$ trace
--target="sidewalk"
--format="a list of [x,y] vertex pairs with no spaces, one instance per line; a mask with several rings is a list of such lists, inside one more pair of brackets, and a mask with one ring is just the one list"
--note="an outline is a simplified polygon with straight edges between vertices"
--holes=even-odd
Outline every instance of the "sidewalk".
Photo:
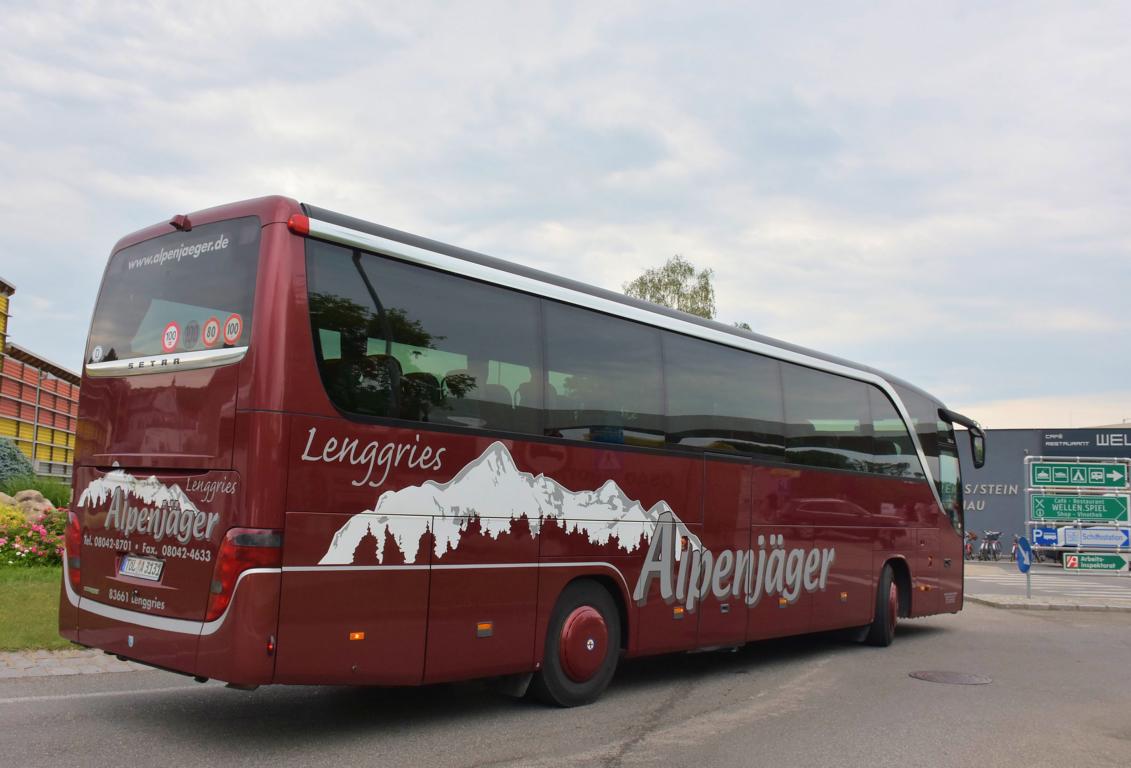
[[1124,575],[1066,573],[1058,566],[1052,563],[1034,564],[1032,571],[1032,599],[1025,598],[1026,580],[1014,564],[1003,561],[991,563],[969,562],[964,564],[965,582],[964,600],[997,608],[1029,610],[1057,610],[1131,613],[1131,580]]
[[1005,609],[1085,611],[1131,613],[1131,605],[1092,601],[1083,601],[1075,598],[1053,597],[1045,596],[1028,599],[1023,596],[1005,595],[972,595],[967,592],[964,596],[964,601]]
[[98,650],[82,649],[70,649],[57,651],[38,650],[34,651],[0,652],[0,679],[123,672],[151,670],[152,668],[132,662],[123,662]]

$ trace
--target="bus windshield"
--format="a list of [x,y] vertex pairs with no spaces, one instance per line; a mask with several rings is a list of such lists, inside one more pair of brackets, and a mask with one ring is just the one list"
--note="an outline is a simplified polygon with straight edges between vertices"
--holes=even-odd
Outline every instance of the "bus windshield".
[[187,232],[173,232],[120,250],[111,257],[96,306],[85,359],[87,364],[164,354],[246,346],[250,337],[250,326],[260,234],[260,220],[253,216],[198,226]]

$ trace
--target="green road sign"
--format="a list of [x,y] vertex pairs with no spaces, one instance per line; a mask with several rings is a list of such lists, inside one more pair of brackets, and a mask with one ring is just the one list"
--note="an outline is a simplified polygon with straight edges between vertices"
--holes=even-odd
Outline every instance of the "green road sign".
[[1098,496],[1031,494],[1029,498],[1030,519],[1034,521],[1097,522],[1125,522],[1129,520],[1129,497],[1125,495],[1113,496]]
[[1037,487],[1125,488],[1129,486],[1126,465],[1109,463],[1032,462],[1030,466],[1030,487]]
[[1065,553],[1063,561],[1064,570],[1119,571],[1127,571],[1131,566],[1131,556],[1120,554],[1071,553]]

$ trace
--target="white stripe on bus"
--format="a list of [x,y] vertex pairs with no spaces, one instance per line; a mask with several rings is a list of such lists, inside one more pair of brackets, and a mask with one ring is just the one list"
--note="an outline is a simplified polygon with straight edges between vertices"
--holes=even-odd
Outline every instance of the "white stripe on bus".
[[420,570],[478,570],[526,568],[601,567],[615,572],[626,593],[630,591],[624,578],[619,569],[607,562],[574,562],[459,564],[381,566],[289,566],[281,568],[266,568],[250,569],[241,573],[234,587],[231,601],[223,614],[213,621],[205,622],[150,615],[79,597],[71,588],[64,557],[63,582],[68,602],[80,610],[106,618],[146,628],[198,636],[208,636],[219,630],[229,614],[238,594],[239,587],[245,577],[258,574],[277,574],[285,572],[397,571]]

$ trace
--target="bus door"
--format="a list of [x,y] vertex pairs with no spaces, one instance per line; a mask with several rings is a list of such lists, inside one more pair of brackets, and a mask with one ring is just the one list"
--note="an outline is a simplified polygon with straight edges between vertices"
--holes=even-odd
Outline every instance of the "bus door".
[[[913,578],[914,582],[912,598],[914,615],[923,615],[937,613],[941,608],[940,576],[942,569],[939,547],[940,532],[937,522],[935,527],[920,528],[917,532],[916,545],[916,562],[913,566]],[[943,520],[943,524],[950,525],[936,512],[930,516],[936,521]]]
[[533,665],[538,586],[538,543],[532,532],[539,525],[537,518],[532,525],[524,516],[514,520],[509,515],[492,517],[489,513],[465,523],[438,516],[433,517],[433,534],[436,540],[428,602],[428,622],[425,683],[508,674],[528,670]]
[[406,564],[391,556],[390,538],[408,539],[402,531],[423,529],[418,518],[356,514],[288,512],[284,537],[287,542],[332,541],[345,555],[326,565],[314,565],[295,548],[285,549],[275,682],[323,684],[419,684],[422,680],[429,573],[427,563]]
[[[672,564],[671,578],[674,593],[668,601],[661,596],[660,579],[653,581],[642,603],[638,600],[635,607],[636,638],[631,650],[638,655],[690,650],[697,647],[698,630],[701,613],[708,609],[719,610],[713,600],[704,603],[697,600],[689,611],[686,594],[677,586],[683,559],[690,563],[691,537],[703,539],[704,463],[701,457],[692,460],[682,457],[666,457],[659,461],[650,460],[652,468],[647,475],[653,483],[666,482],[667,488],[662,497],[671,507],[676,520],[662,523],[664,530],[658,526],[652,536],[671,536],[681,562]],[[637,584],[645,552],[639,550],[631,559],[633,565],[626,567],[629,587]]]
[[[432,546],[431,515],[414,514],[412,503],[400,503],[399,493],[373,488],[361,481],[366,470],[348,462],[309,461],[300,457],[323,456],[327,445],[366,445],[377,440],[397,444],[414,441],[414,432],[371,429],[344,421],[295,417],[292,427],[283,564],[276,663],[276,683],[413,685],[422,682]],[[408,495],[428,474],[421,470],[401,470]]]
[[964,523],[962,489],[959,462],[953,427],[945,422],[940,422],[940,439],[939,450],[940,468],[939,487],[945,515],[939,514],[937,559],[941,561],[938,574],[939,600],[935,610],[953,612],[960,610],[962,606],[963,584],[963,569]]
[[909,542],[913,531],[907,531],[908,520],[914,513],[922,484],[900,480],[879,479],[867,475],[845,474],[836,479],[837,484],[828,497],[804,501],[805,516],[816,524],[814,547],[820,550],[822,564],[828,559],[829,565],[813,596],[813,629],[817,631],[867,624],[871,620],[876,603],[878,568],[875,562],[877,546],[886,550],[896,548],[892,537],[905,537]]
[[[824,492],[814,479],[824,473],[805,472],[795,467],[757,466],[752,469],[750,547],[754,554],[756,575],[758,558],[769,558],[774,549],[808,551],[815,544],[810,510],[804,503]],[[756,591],[757,601],[748,611],[747,640],[752,641],[808,632],[811,626],[813,595],[804,589],[784,595],[780,592],[765,593],[765,583],[770,580],[766,574],[762,589]]]
[[[698,647],[736,645],[745,642],[747,628],[747,613],[740,575],[735,573],[737,553],[750,551],[751,489],[752,468],[750,460],[724,457],[706,456],[703,507],[702,545],[711,552],[711,574],[699,607]],[[737,596],[733,587],[737,578],[740,585]]]

